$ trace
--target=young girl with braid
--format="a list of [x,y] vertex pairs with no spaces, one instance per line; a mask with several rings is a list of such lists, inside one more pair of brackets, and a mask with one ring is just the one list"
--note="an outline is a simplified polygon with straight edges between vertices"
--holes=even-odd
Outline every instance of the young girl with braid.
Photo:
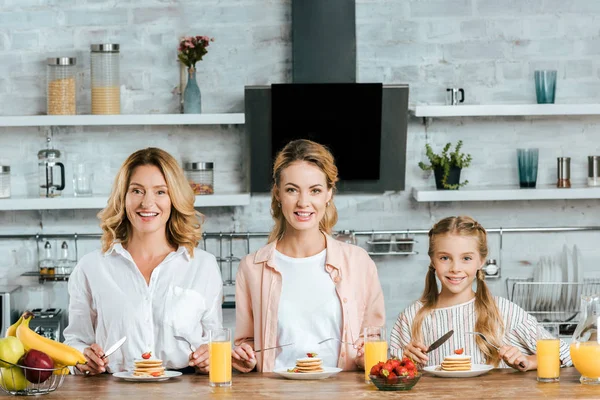
[[[440,365],[445,356],[453,354],[455,350],[464,349],[464,354],[472,356],[472,364],[489,364],[495,367],[510,367],[523,371],[537,369],[536,344],[537,320],[515,304],[504,298],[493,296],[485,283],[482,269],[488,254],[486,230],[476,221],[468,216],[447,217],[436,223],[429,232],[429,251],[430,263],[422,296],[399,315],[391,334],[391,354],[399,357],[407,356],[426,366]],[[452,329],[454,335],[440,347],[427,354],[428,345]],[[572,365],[568,345],[561,340],[560,347],[560,359],[563,366]],[[465,332],[481,332],[501,350],[497,350],[479,337]],[[442,285],[438,290],[437,279]],[[472,289],[475,280],[477,290]]]

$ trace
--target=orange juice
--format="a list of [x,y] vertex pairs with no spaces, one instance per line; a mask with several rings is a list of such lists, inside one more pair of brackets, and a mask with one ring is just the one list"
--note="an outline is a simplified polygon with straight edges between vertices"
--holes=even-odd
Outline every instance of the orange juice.
[[560,373],[560,341],[557,339],[539,339],[537,342],[537,376],[539,381],[553,381],[558,380]]
[[585,377],[596,379],[600,378],[600,344],[597,342],[585,342],[581,343],[577,342],[571,344],[570,349],[571,358],[576,369]]
[[212,341],[209,345],[209,379],[210,383],[221,384],[224,386],[231,383],[232,378],[231,377],[232,370],[231,363],[231,346],[230,341]]
[[367,341],[365,344],[365,380],[370,381],[369,377],[369,373],[372,367],[379,362],[385,362],[387,359],[387,343],[384,339],[380,341]]

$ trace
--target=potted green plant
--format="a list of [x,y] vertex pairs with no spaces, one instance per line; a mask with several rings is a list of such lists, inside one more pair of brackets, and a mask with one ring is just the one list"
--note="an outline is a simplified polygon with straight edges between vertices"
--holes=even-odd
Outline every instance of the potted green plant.
[[466,185],[469,181],[460,182],[460,177],[461,169],[469,166],[472,160],[471,155],[462,153],[461,148],[463,144],[462,140],[459,140],[456,145],[454,151],[450,151],[451,147],[451,143],[447,143],[439,155],[434,153],[430,145],[426,143],[426,154],[430,162],[429,165],[419,161],[419,166],[423,171],[433,170],[437,189],[442,190],[446,189],[455,190]]

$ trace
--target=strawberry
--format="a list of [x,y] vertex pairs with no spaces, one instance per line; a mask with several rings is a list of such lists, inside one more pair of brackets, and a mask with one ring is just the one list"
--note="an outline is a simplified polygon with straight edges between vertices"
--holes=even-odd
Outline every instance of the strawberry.
[[307,357],[312,358],[316,357],[319,354],[312,352],[308,353],[306,353],[307,355]]
[[382,366],[378,364],[377,364],[373,366],[370,371],[370,375],[374,375],[378,376]]
[[394,372],[390,372],[388,376],[387,377],[387,382],[390,383],[395,383],[397,380],[397,376]]
[[143,353],[142,356],[143,359],[149,359],[151,356],[151,352],[145,352],[147,353]]
[[408,375],[409,370],[405,367],[400,367],[398,376],[404,376]]
[[388,373],[392,371],[393,369],[393,367],[391,363],[387,361],[386,361],[384,365],[382,366],[382,370],[386,370]]
[[415,370],[416,370],[416,368],[415,364],[411,361],[410,360],[406,362],[405,362],[404,366],[408,371]]
[[392,365],[394,369],[395,368],[399,366],[400,366],[400,361],[396,359],[392,359],[389,361]]
[[154,372],[150,374],[153,375],[151,376],[158,377],[162,375],[162,372]]
[[458,355],[459,355],[463,354],[464,350],[465,349],[461,348],[454,351],[454,353]]

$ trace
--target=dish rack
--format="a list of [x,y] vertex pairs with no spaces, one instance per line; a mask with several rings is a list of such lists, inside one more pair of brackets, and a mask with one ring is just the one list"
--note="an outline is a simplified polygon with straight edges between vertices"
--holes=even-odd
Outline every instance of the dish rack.
[[530,278],[507,278],[506,283],[509,300],[516,304],[533,316],[541,323],[559,323],[561,334],[570,335],[577,324],[580,310],[580,296],[600,293],[600,279],[596,278],[585,279],[581,282],[537,282]]

